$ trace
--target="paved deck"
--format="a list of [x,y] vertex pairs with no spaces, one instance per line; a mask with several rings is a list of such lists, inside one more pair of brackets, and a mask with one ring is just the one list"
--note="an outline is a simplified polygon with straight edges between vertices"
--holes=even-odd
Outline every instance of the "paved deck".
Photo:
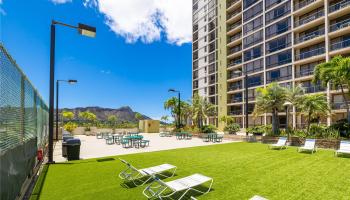
[[[109,156],[129,154],[136,153],[148,152],[173,149],[190,147],[212,145],[219,143],[203,142],[201,138],[194,137],[190,140],[177,140],[175,136],[171,137],[160,137],[159,134],[142,134],[146,140],[150,140],[150,146],[145,148],[124,148],[120,145],[113,144],[111,145],[107,145],[104,139],[98,139],[94,136],[78,135],[74,137],[81,139],[82,145],[81,143],[80,155],[81,159],[96,158]],[[62,145],[61,140],[55,144],[54,151],[54,160],[57,162],[62,162],[66,161],[66,158],[62,157]],[[229,143],[234,141],[224,140],[220,143]]]

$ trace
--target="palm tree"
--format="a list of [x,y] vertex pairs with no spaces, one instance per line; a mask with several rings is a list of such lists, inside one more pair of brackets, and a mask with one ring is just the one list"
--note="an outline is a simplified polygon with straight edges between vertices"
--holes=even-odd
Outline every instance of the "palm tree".
[[275,82],[270,84],[265,88],[258,88],[257,91],[258,94],[256,98],[256,102],[253,114],[256,116],[260,115],[264,113],[272,113],[272,131],[276,136],[278,133],[279,123],[278,112],[283,109],[283,104],[286,102],[287,98],[286,89],[279,85],[279,84]]
[[203,126],[204,122],[208,117],[213,116],[216,114],[216,109],[215,105],[211,104],[207,99],[200,96],[199,94],[195,93],[192,100],[192,119],[194,120],[194,124],[197,125],[198,128],[201,128]]
[[113,133],[115,133],[117,118],[118,120],[117,116],[113,115],[109,115],[108,118],[108,122],[112,125]]
[[325,87],[330,83],[331,83],[333,88],[340,88],[346,108],[347,112],[347,120],[349,124],[350,122],[350,108],[348,103],[347,96],[344,90],[344,85],[348,85],[349,87],[350,81],[350,57],[344,58],[341,56],[337,56],[333,58],[328,62],[322,63],[316,66],[314,72],[314,76],[313,81],[314,83],[321,82],[321,84]]
[[328,105],[326,97],[322,94],[312,94],[308,95],[305,95],[303,101],[301,105],[301,109],[304,115],[305,114],[307,117],[307,132],[309,132],[311,121],[318,119],[323,116],[327,116],[330,110]]
[[166,124],[167,122],[169,119],[170,118],[166,115],[161,117],[161,121],[165,122]]
[[177,121],[178,115],[177,117],[178,113],[177,111],[178,109],[178,98],[176,97],[171,97],[171,98],[165,101],[164,104],[164,109],[166,110],[170,110],[171,114],[175,121]]

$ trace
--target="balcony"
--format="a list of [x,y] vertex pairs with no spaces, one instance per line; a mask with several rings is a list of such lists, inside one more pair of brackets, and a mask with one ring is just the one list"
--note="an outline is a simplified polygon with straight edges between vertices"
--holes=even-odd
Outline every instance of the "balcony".
[[300,2],[295,4],[294,7],[294,11],[296,11],[307,6],[308,5],[316,1],[317,0],[303,0],[305,1],[300,1]]
[[228,91],[231,91],[238,90],[242,89],[242,85],[240,84],[236,84],[238,85],[231,85],[228,87]]
[[350,19],[346,19],[340,22],[335,23],[330,25],[330,32],[332,32],[348,27],[350,24]]
[[[347,109],[347,107],[346,102],[333,102],[331,106],[333,110],[336,110]],[[348,105],[350,102],[347,102]]]
[[291,58],[285,58],[287,59],[278,60],[278,62],[274,63],[266,63],[266,67],[268,68],[272,68],[278,66],[290,63],[292,60]]
[[242,75],[241,71],[240,73],[232,73],[234,72],[228,74],[228,79],[232,79],[241,77]]
[[292,78],[292,77],[291,73],[290,75],[284,76],[274,77],[266,80],[268,84],[269,83],[279,81],[281,81],[288,80]]
[[241,10],[239,9],[227,15],[227,20],[228,22],[233,20],[230,20],[236,16],[238,16],[241,12]]
[[315,70],[302,70],[300,71],[299,71],[295,73],[295,77],[298,78],[308,76],[313,75],[314,71]]
[[291,42],[286,43],[288,42],[280,44],[279,45],[274,47],[267,50],[267,53],[272,53],[286,48],[290,46]]
[[261,71],[263,70],[263,66],[259,66],[261,67],[256,67],[252,69],[248,69],[247,68],[246,73],[249,74]]
[[308,23],[313,21],[319,18],[324,16],[324,12],[325,11],[321,10],[308,16],[306,18],[300,19],[296,21],[295,20],[294,26],[295,24],[295,27],[301,26]]
[[235,97],[231,98],[232,99],[228,102],[231,103],[238,103],[242,102],[243,98],[242,100],[242,97]]
[[304,35],[299,37],[295,39],[295,42],[296,44],[304,42],[320,36],[323,36],[325,32],[325,29],[323,28],[321,29],[319,29],[315,31],[305,34]]
[[242,63],[242,59],[235,59],[237,60],[232,60],[228,65],[228,67],[232,67],[236,65],[238,65]]
[[243,111],[241,110],[232,110],[228,112],[228,115],[242,115],[243,113]]
[[233,41],[237,40],[241,38],[241,33],[237,33],[239,34],[236,34],[232,36],[229,38],[229,42],[235,42]]
[[315,85],[317,86],[304,87],[305,91],[305,93],[313,93],[322,92],[326,90],[325,88],[320,85]]
[[350,47],[350,39],[346,39],[348,40],[344,40],[339,42],[332,43],[330,47],[331,51],[332,51],[345,48]]
[[234,47],[229,49],[229,50],[228,54],[231,55],[241,51],[242,49],[242,47],[240,46],[236,46]]
[[255,82],[249,82],[251,83],[248,82],[247,86],[248,84],[248,88],[251,87],[259,86],[263,84],[263,82],[261,81],[257,81]]
[[295,57],[296,60],[300,60],[308,58],[315,56],[320,55],[325,53],[325,48],[323,47],[315,49],[308,51],[304,52],[297,55]]
[[330,6],[329,9],[329,13],[332,13],[341,9],[349,6],[350,4],[350,0],[346,0],[339,2]]

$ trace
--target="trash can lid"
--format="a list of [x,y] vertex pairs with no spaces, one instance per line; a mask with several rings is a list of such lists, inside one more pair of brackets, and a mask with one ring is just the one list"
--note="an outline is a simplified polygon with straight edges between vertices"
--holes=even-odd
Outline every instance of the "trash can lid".
[[66,140],[66,144],[79,144],[80,146],[81,142],[80,139],[74,138],[72,139],[70,139]]

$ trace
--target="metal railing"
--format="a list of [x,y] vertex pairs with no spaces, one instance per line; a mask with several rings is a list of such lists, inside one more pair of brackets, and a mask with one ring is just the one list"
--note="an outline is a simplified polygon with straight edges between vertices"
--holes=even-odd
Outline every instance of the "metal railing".
[[238,0],[232,0],[234,1],[230,1],[227,5],[227,8],[229,8],[234,4],[240,1]]
[[229,20],[242,12],[241,11],[239,8],[239,10],[235,10],[237,11],[231,13],[227,15],[227,20]]
[[337,110],[343,109],[347,109],[347,104],[348,106],[350,102],[332,102],[332,106],[331,104],[332,109]]
[[232,85],[228,87],[228,91],[238,90],[242,89],[242,85]]
[[332,51],[335,50],[336,50],[348,47],[350,46],[350,39],[346,39],[348,40],[344,40],[339,42],[332,43],[331,46],[330,45]]
[[303,0],[305,1],[301,1],[297,3],[294,5],[294,9],[295,11],[300,9],[316,1],[317,0]]
[[229,41],[232,42],[236,40],[241,38],[241,33],[237,33],[239,34],[236,34],[231,37],[230,37]]
[[321,29],[319,29],[310,33],[309,33],[297,38],[295,38],[295,43],[299,43],[307,41],[320,36],[324,35],[325,31],[325,29],[323,28]]
[[241,110],[238,110],[234,111],[230,111],[229,110],[228,115],[242,115],[243,113],[243,111]]
[[242,46],[236,46],[229,49],[229,55],[236,53],[242,50]]
[[345,19],[345,20],[335,23],[331,24],[330,27],[330,32],[333,32],[338,30],[344,28],[348,27],[350,24],[350,19]]
[[235,23],[230,26],[229,26],[228,30],[230,31],[240,26],[241,26],[241,22],[237,23]]
[[295,27],[296,27],[306,24],[319,18],[324,16],[324,12],[325,11],[321,10],[308,16],[306,18],[300,19],[296,21],[295,22]]
[[229,101],[229,103],[238,103],[242,102],[243,98],[242,100],[242,97],[233,97],[235,98],[231,98]]
[[325,88],[320,85],[315,85],[317,86],[304,87],[305,91],[305,93],[311,93],[322,92],[326,90]]
[[311,75],[314,73],[314,70],[302,70],[295,73],[296,77],[297,78]]
[[320,55],[324,53],[325,53],[325,49],[324,47],[320,47],[320,48],[315,49],[301,53],[296,55],[295,59],[298,60],[300,60],[308,58],[315,56]]
[[331,13],[341,9],[349,6],[350,4],[350,0],[346,0],[339,2],[330,6],[329,7],[329,13]]
[[276,81],[280,81],[287,80],[292,78],[292,75],[291,74],[286,76],[282,76],[271,78],[266,80],[267,83],[275,82]]
[[266,66],[267,68],[271,68],[279,65],[283,65],[288,63],[292,61],[292,59],[291,58],[287,58],[287,59],[280,60],[276,63],[267,63]]
[[233,67],[231,66],[237,65],[242,63],[242,59],[236,59],[238,60],[231,61],[228,66],[229,67]]
[[280,50],[281,50],[290,46],[291,42],[286,42],[288,43],[281,44],[273,48],[268,49],[267,52],[270,53]]

